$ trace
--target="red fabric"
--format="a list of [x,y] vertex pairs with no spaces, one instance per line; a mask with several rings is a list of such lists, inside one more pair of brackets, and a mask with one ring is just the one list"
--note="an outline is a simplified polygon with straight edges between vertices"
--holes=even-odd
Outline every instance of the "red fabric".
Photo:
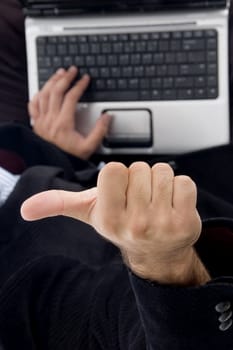
[[26,169],[26,165],[24,161],[20,156],[13,152],[5,150],[0,149],[0,166],[7,170],[8,171],[13,174],[20,174]]

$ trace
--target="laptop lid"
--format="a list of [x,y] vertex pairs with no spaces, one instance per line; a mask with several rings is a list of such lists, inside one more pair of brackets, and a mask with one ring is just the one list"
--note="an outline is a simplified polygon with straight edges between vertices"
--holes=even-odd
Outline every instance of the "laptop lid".
[[194,9],[212,9],[223,8],[227,6],[229,0],[84,0],[86,1],[80,0],[20,0],[22,3],[26,13],[27,14],[36,16],[45,15],[55,16],[60,15],[90,13],[127,12],[134,12],[161,11]]

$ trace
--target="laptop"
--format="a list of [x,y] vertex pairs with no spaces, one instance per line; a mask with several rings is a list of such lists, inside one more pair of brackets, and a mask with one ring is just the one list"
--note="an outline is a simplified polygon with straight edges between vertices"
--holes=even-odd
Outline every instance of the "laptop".
[[153,155],[158,154],[178,154],[229,143],[230,139],[229,104],[228,24],[230,0],[58,0],[24,0],[24,4],[29,83],[29,91],[31,99],[59,67],[79,66],[80,75],[87,73],[91,76],[91,84],[81,101],[77,106],[77,127],[85,136],[89,132],[102,112],[106,112],[112,115],[112,121],[108,134],[96,153],[108,155],[121,154]]

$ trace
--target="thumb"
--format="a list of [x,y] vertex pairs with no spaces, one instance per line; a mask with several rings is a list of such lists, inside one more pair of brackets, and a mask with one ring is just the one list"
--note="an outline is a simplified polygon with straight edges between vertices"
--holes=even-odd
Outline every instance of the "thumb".
[[86,138],[86,142],[89,146],[89,149],[93,149],[92,150],[93,153],[98,147],[107,133],[110,125],[111,119],[112,118],[110,115],[106,114],[102,114],[100,118],[97,121],[94,127],[87,137]]
[[76,219],[80,220],[86,223],[91,224],[89,219],[90,215],[92,209],[95,204],[97,196],[97,188],[93,188],[88,190],[80,192],[71,192],[59,190],[53,190],[42,192],[31,197],[24,202],[21,207],[21,214],[23,218],[28,221],[32,221],[45,218],[50,217],[61,215],[67,216]]

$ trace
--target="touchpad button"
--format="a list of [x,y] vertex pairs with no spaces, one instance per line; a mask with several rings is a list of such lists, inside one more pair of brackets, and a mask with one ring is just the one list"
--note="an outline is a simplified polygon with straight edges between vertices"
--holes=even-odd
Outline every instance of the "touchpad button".
[[112,117],[112,119],[109,131],[104,141],[104,146],[112,148],[133,147],[150,147],[152,144],[152,119],[151,112],[145,109],[139,110],[133,110],[114,109],[110,110],[106,110],[103,112],[110,114]]

